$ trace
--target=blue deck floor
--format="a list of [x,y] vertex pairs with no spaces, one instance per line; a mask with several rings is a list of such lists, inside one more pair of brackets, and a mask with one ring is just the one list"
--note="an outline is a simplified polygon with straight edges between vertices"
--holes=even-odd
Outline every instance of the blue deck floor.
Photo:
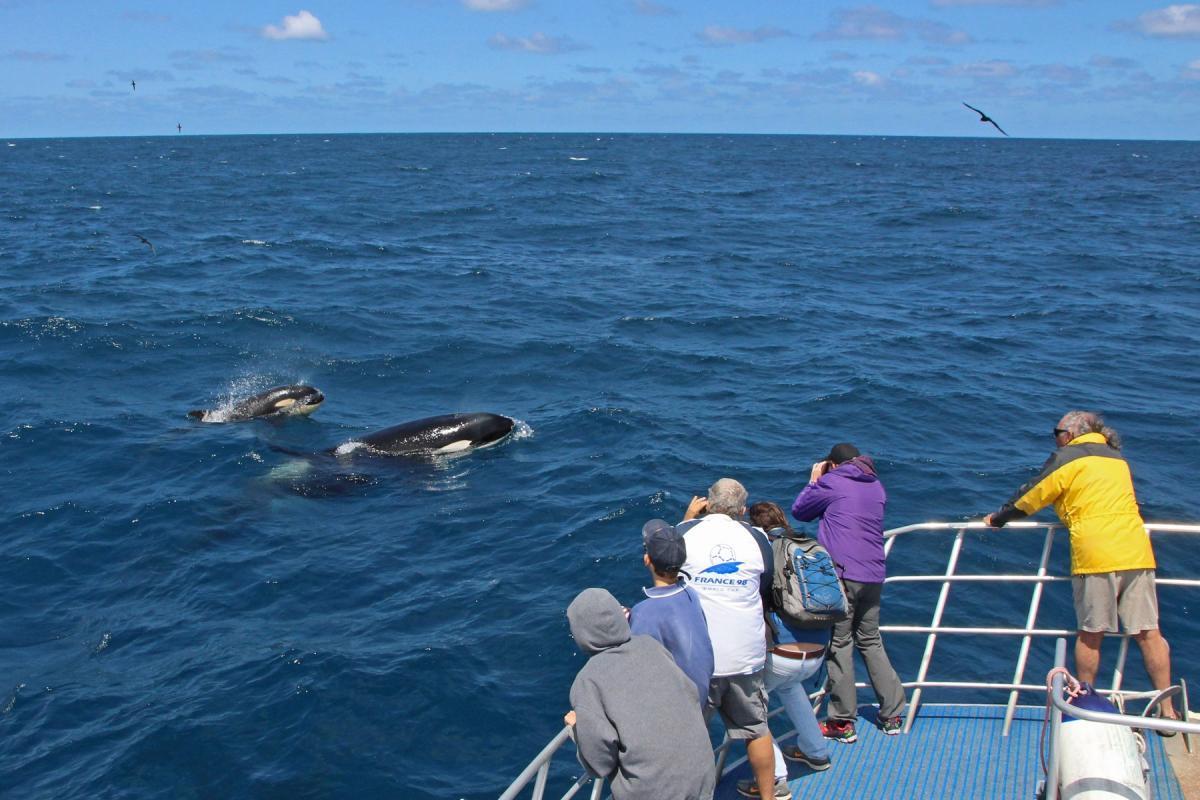
[[[1004,708],[991,706],[949,706],[923,705],[909,735],[887,736],[862,717],[857,721],[858,741],[850,745],[831,743],[832,768],[816,773],[790,761],[789,783],[795,798],[886,800],[893,798],[951,798],[955,800],[1032,799],[1042,774],[1038,750],[1042,726],[1043,708],[1019,707],[1009,737],[1001,736]],[[1167,761],[1159,736],[1147,735],[1155,800],[1183,800],[1180,789]],[[744,762],[725,775],[716,794],[716,800],[738,798],[736,780],[750,776],[748,766]],[[744,749],[736,745],[730,759],[744,757]]]

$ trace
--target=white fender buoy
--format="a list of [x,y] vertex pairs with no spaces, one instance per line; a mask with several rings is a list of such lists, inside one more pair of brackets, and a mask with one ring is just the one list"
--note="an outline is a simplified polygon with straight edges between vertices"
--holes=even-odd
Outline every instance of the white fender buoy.
[[[1146,800],[1150,797],[1146,779],[1148,765],[1143,755],[1144,744],[1133,730],[1125,726],[1088,721],[1064,715],[1059,737],[1060,769],[1060,797],[1066,800]],[[1087,692],[1071,700],[1071,704],[1087,710],[1117,713],[1117,708],[1089,688]]]

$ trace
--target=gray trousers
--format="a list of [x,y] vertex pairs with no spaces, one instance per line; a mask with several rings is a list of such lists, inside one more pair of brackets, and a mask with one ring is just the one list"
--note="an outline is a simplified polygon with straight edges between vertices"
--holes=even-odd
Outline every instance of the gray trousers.
[[855,684],[853,654],[856,647],[865,662],[870,683],[874,690],[882,717],[895,717],[900,715],[905,705],[905,693],[900,681],[885,652],[879,630],[880,606],[883,583],[861,583],[845,580],[844,585],[850,609],[849,618],[833,626],[830,651],[827,658],[829,689],[829,719],[854,720],[857,716],[857,696]]

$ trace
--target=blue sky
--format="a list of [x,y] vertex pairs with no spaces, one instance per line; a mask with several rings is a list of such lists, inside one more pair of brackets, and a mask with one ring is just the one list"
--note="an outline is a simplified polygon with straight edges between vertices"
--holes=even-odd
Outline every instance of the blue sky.
[[1200,139],[1200,4],[1106,0],[878,0],[868,3],[809,0],[591,0],[248,0],[195,3],[43,0],[0,0],[0,137],[167,134],[181,122],[186,133],[510,131],[617,131],[1000,136],[959,103],[966,101],[985,110],[1013,136]]

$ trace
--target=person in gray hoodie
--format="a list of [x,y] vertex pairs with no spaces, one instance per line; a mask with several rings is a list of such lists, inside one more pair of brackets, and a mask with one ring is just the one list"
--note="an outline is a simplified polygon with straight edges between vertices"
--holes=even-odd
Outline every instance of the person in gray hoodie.
[[577,675],[570,691],[571,711],[564,720],[571,727],[581,763],[592,775],[609,780],[613,800],[711,800],[715,779],[712,745],[696,699],[696,687],[657,640],[645,635],[632,636],[623,608],[607,589],[589,588],[580,593],[566,609],[570,628],[578,645],[592,657]]

